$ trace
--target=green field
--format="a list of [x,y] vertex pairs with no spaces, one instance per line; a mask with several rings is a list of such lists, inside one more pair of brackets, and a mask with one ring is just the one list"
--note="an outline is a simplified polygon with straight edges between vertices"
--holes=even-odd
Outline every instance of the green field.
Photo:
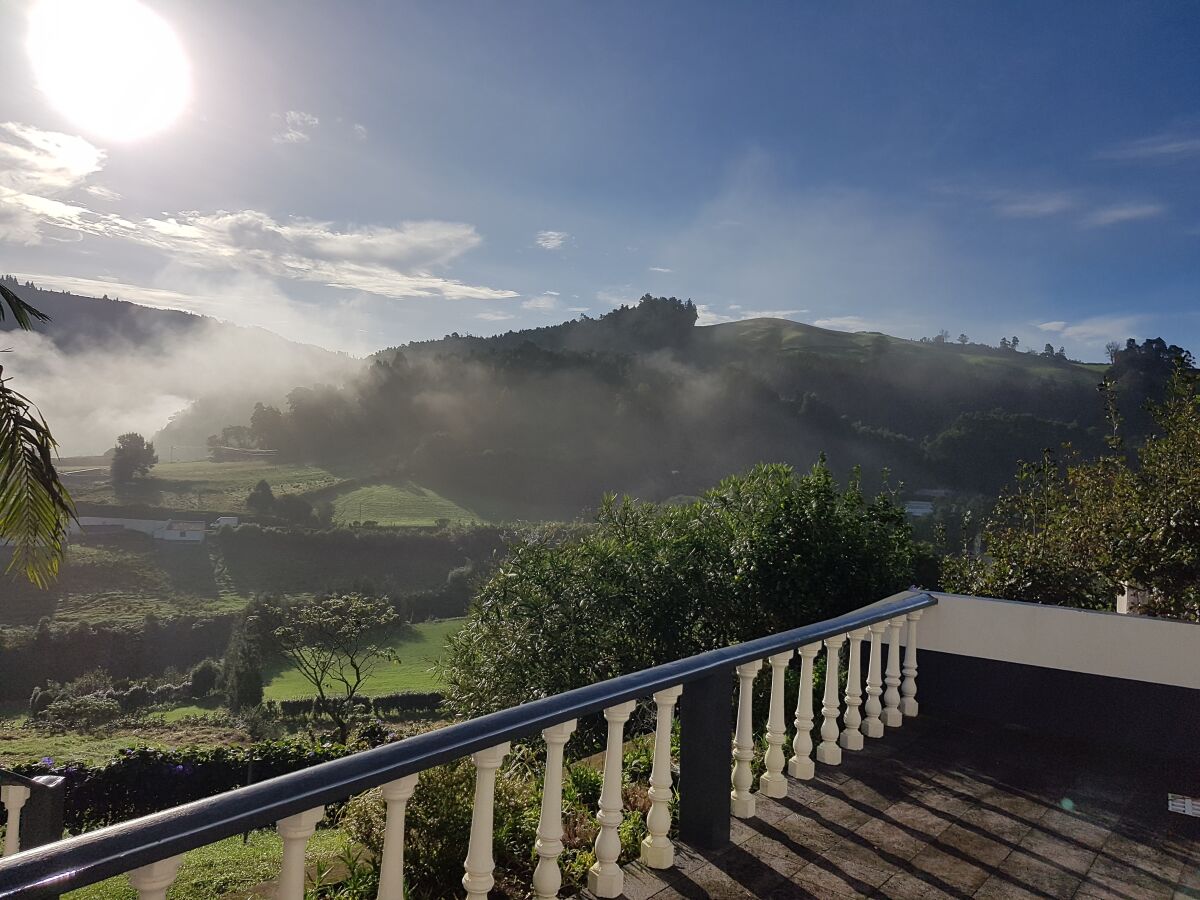
[[474,522],[481,520],[479,516],[434,492],[408,481],[397,480],[362,486],[338,495],[333,500],[336,522],[370,521],[389,526],[410,526],[433,525],[440,519],[454,523]]
[[[458,618],[420,623],[414,626],[415,633],[396,641],[393,646],[400,658],[400,663],[382,665],[371,679],[364,694],[370,696],[406,691],[426,692],[440,690],[443,685],[431,668],[441,657],[447,638],[462,626],[463,619]],[[273,674],[263,690],[267,699],[294,699],[312,696],[312,688],[296,669],[287,669]]]
[[220,510],[234,513],[247,512],[244,499],[259,480],[267,480],[275,494],[304,494],[335,486],[345,478],[318,467],[260,460],[217,463],[206,461],[184,462],[160,462],[147,477],[138,479],[130,485],[114,486],[107,478],[68,480],[68,486],[77,501],[100,504],[132,504],[139,503],[176,509]]

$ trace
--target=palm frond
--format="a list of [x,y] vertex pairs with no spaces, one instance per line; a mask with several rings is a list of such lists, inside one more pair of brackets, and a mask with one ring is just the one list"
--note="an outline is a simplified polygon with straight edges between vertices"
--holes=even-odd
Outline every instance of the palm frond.
[[33,321],[46,322],[50,321],[50,316],[35,308],[21,299],[12,291],[1,283],[0,285],[0,313],[0,321],[5,320],[5,305],[9,309],[19,327],[25,330],[31,330],[33,326]]
[[9,387],[0,366],[0,539],[12,543],[13,555],[5,572],[22,572],[32,583],[45,588],[57,575],[69,523],[75,516],[74,503],[59,479],[53,460],[56,443],[40,412],[29,400]]

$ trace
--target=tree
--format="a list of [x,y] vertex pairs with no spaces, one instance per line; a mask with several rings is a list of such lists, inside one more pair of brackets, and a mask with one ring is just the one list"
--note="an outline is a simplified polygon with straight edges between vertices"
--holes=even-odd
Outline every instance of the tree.
[[386,642],[398,616],[388,601],[355,594],[345,594],[302,603],[292,608],[284,623],[274,631],[282,652],[316,691],[319,708],[335,723],[341,744],[347,742],[355,698],[365,683],[383,662],[399,660]]
[[1197,375],[1179,364],[1169,383],[1165,401],[1150,406],[1156,430],[1131,458],[1124,448],[1111,383],[1107,384],[1107,408],[1116,428],[1109,453],[1089,462],[1073,456],[1064,466],[1049,456],[1039,464],[1022,466],[1015,483],[1002,497],[984,529],[986,558],[955,557],[944,562],[944,583],[949,590],[1062,605],[1111,608],[1123,585],[1132,585],[1147,596],[1142,612],[1200,621],[1200,467],[1200,397]]
[[251,415],[250,422],[250,431],[257,446],[262,449],[279,449],[284,445],[286,434],[286,425],[281,411],[275,407],[257,403]]
[[[0,365],[0,539],[11,543],[13,553],[5,572],[20,572],[35,585],[46,587],[57,575],[64,548],[68,525],[75,515],[74,504],[59,478],[53,460],[57,445],[42,415],[30,400],[11,388]],[[0,284],[0,322],[9,312],[21,330],[32,330],[34,321],[47,322],[49,317],[23,301],[5,285]]]
[[964,333],[960,333],[956,341],[962,345],[966,345],[969,341],[969,337]]
[[257,515],[269,515],[273,509],[276,500],[272,490],[267,480],[260,480],[248,495],[245,501],[247,508]]
[[1014,335],[1010,341],[1010,346],[1013,351],[1017,350],[1020,342],[1019,337]]
[[138,433],[130,432],[119,436],[111,458],[110,470],[113,481],[117,483],[129,483],[138,475],[145,476],[158,460],[153,444],[145,441],[144,437]]
[[301,525],[311,524],[315,521],[313,505],[299,495],[283,494],[275,499],[273,510],[274,514],[294,524]]
[[904,514],[887,492],[868,500],[855,477],[841,490],[823,459],[802,477],[787,465],[763,465],[724,481],[691,504],[660,505],[606,497],[593,528],[548,532],[515,544],[480,592],[465,624],[451,639],[442,662],[449,704],[459,713],[477,715],[708,650],[834,616],[912,584],[914,549]]
[[1106,344],[1106,350],[1110,363],[1116,363],[1117,355],[1120,352],[1121,346],[1119,342],[1115,341],[1111,341]]
[[1040,355],[1045,358],[1054,358],[1055,354],[1054,348],[1051,343],[1046,343],[1042,352]]
[[1002,337],[999,342],[999,346],[1001,350],[1006,350],[1010,349],[1010,345],[1009,341],[1007,337]]

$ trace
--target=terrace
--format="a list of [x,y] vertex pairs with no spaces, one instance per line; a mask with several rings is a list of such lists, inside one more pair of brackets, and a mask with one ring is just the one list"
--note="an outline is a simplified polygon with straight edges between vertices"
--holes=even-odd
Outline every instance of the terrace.
[[[406,804],[421,770],[470,754],[477,770],[470,842],[463,850],[466,897],[484,899],[493,886],[492,821],[495,776],[513,741],[542,735],[547,751],[533,893],[543,899],[560,893],[562,756],[580,717],[602,712],[608,727],[591,897],[761,897],[1200,897],[1200,818],[1168,810],[1168,795],[1200,796],[1200,625],[912,590],[820,623],[581,688],[132,821],[43,845],[46,815],[26,816],[16,828],[25,848],[0,862],[0,898],[52,896],[125,872],[141,900],[164,897],[185,852],[251,829],[276,825],[285,845],[276,897],[298,900],[304,896],[305,848],[327,804],[382,784],[388,812],[379,898],[402,899]],[[621,750],[635,704],[650,698],[656,711],[648,831],[638,864],[619,867],[621,810]],[[755,734],[751,697],[758,677],[770,682],[765,734]],[[23,802],[36,806],[34,785],[5,787],[10,822]],[[814,662],[822,657],[829,673],[821,698],[814,697]],[[670,737],[677,706],[680,722],[678,773],[670,758]],[[799,669],[799,694],[787,695],[787,667]]]

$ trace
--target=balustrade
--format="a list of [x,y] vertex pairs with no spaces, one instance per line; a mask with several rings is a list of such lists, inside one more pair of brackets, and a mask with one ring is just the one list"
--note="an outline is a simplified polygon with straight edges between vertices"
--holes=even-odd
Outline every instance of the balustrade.
[[[714,765],[727,765],[732,750],[728,807],[712,809],[713,816],[751,817],[756,812],[756,794],[751,791],[756,748],[752,707],[755,679],[766,661],[770,670],[770,693],[758,794],[774,799],[787,796],[789,778],[814,778],[817,764],[839,765],[843,750],[853,751],[916,713],[917,625],[922,609],[936,602],[924,594],[861,610],[862,615],[836,630],[814,626],[795,630],[795,641],[784,645],[778,636],[743,646],[763,645],[761,656],[736,646],[694,658],[732,657],[728,663],[712,664],[692,676],[676,667],[640,696],[653,696],[656,711],[646,836],[639,847],[642,863],[653,869],[668,869],[675,863],[675,847],[671,839],[673,792],[671,745],[676,707],[682,695],[685,700],[682,739],[728,741]],[[623,891],[620,830],[623,820],[622,765],[626,726],[637,703],[628,690],[605,699],[622,702],[580,701],[579,714],[603,711],[607,732],[593,865],[586,876],[589,890],[599,898],[617,898]],[[469,840],[465,849],[462,882],[468,900],[485,900],[495,884],[493,850],[495,790],[499,770],[511,746],[504,737],[523,737],[519,726],[506,726],[471,737],[470,753],[476,772]],[[547,747],[532,887],[537,900],[556,898],[562,886],[563,788],[566,746],[577,727],[577,718],[557,719],[545,716],[536,722]],[[301,786],[310,793],[294,795],[280,810],[296,810],[302,795],[312,807],[277,819],[276,826],[282,842],[282,862],[275,895],[283,900],[303,900],[306,884],[306,847],[334,796]],[[379,900],[404,900],[405,811],[417,787],[419,772],[379,778],[386,811],[378,893]],[[163,900],[183,861],[176,841],[169,856],[127,872],[139,900]],[[9,819],[3,851],[9,856],[19,849],[22,810],[31,788],[6,782],[0,792]],[[789,739],[786,712],[787,670],[793,657],[799,657],[799,690],[794,709],[790,759],[784,753]],[[819,743],[814,752],[814,666],[822,647],[826,654]],[[713,791],[712,773],[685,777],[680,791]],[[703,716],[693,716],[687,705],[688,684],[702,684]],[[426,742],[423,747],[471,722],[409,740]],[[840,649],[848,641],[845,686],[839,689]],[[20,895],[5,889],[5,862],[0,862],[0,899]],[[84,885],[112,873],[111,868],[80,880]],[[234,793],[267,791],[270,781]],[[863,686],[863,641],[870,652]],[[245,831],[240,820],[230,823],[229,835]],[[737,703],[731,736],[729,730],[735,686]],[[158,832],[146,840],[154,847],[166,837]],[[711,773],[706,761],[687,771]],[[350,758],[322,766],[349,768]],[[437,754],[426,766],[455,757]],[[272,781],[299,784],[292,775]],[[884,633],[889,635],[884,676]],[[364,778],[349,779],[361,791]],[[89,834],[55,846],[92,838]],[[901,629],[905,639],[901,667]]]

